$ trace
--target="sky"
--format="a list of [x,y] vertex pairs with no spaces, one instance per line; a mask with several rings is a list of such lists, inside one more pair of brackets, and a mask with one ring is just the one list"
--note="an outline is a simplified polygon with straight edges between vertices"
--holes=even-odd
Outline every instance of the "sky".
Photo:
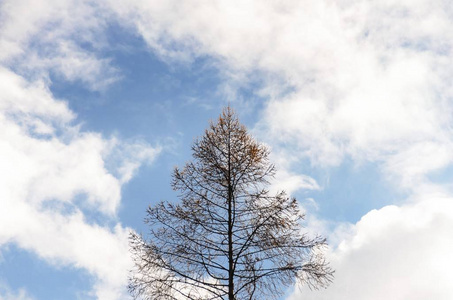
[[279,170],[271,189],[283,189],[298,199],[306,214],[305,231],[324,235],[330,244],[325,254],[336,272],[334,282],[326,289],[315,291],[301,285],[288,290],[284,300],[453,299],[453,234],[453,3],[449,0],[286,0],[282,1],[214,0],[144,0],[0,0],[0,300],[131,299],[126,288],[131,262],[128,243],[129,232],[147,233],[143,221],[147,207],[161,200],[177,201],[177,194],[170,187],[172,169],[191,159],[190,145],[227,104],[233,107],[252,135],[271,149],[271,158]]

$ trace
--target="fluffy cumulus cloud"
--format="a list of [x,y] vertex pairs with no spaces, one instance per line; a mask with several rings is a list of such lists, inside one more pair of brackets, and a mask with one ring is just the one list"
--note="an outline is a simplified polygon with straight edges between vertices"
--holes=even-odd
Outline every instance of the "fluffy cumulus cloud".
[[340,235],[341,242],[337,248],[329,254],[332,265],[336,268],[336,279],[328,289],[320,291],[309,291],[306,287],[296,291],[288,300],[307,299],[317,300],[326,299],[393,299],[397,300],[410,299],[450,299],[453,294],[453,289],[450,283],[451,277],[448,272],[453,266],[453,260],[450,254],[453,249],[453,239],[449,233],[453,225],[453,199],[449,197],[430,196],[432,197],[399,207],[395,206],[388,206],[379,210],[373,210],[366,215],[354,226],[350,228],[346,239],[344,234]]
[[[0,173],[0,196],[3,208],[0,212],[0,246],[12,243],[23,249],[34,252],[40,257],[52,264],[81,268],[90,272],[96,279],[95,293],[99,299],[117,299],[124,291],[125,281],[130,263],[128,253],[127,238],[129,229],[122,227],[119,222],[112,228],[106,225],[93,223],[85,217],[83,211],[90,210],[114,221],[120,203],[121,185],[129,180],[136,169],[145,161],[151,161],[159,151],[144,143],[126,144],[116,139],[105,139],[99,134],[88,132],[81,132],[78,127],[72,124],[75,117],[64,102],[53,98],[44,82],[29,82],[3,67],[0,71],[2,90],[0,97],[1,112],[0,117],[0,159],[2,167]],[[105,161],[111,161],[112,154],[117,172],[109,172]]]

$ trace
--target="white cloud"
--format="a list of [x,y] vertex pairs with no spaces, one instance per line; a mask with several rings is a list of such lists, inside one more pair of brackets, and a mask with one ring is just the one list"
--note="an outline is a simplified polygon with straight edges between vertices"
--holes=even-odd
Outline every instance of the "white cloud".
[[150,147],[150,145],[144,141],[140,140],[131,141],[128,143],[122,143],[117,139],[112,139],[110,146],[112,150],[109,156],[109,160],[112,160],[118,162],[114,171],[119,178],[121,183],[126,183],[134,176],[138,169],[143,164],[150,164],[160,152],[162,149],[160,146],[156,147]]
[[292,195],[297,191],[301,189],[306,190],[320,190],[321,188],[316,181],[316,180],[309,176],[302,174],[292,173],[287,171],[283,169],[283,170],[277,172],[275,179],[271,183],[271,192],[276,193],[283,190],[289,194],[287,195]]
[[33,74],[39,72],[45,72],[50,69],[68,81],[80,81],[92,90],[104,90],[111,84],[120,79],[119,71],[115,67],[111,66],[111,60],[107,58],[101,58],[83,49],[74,42],[62,39],[61,41],[55,41],[49,46],[43,46],[50,48],[45,50],[45,53],[39,53],[41,49],[34,51],[33,50],[27,55],[26,64],[18,63],[21,72],[27,74]]
[[189,61],[198,56],[209,55],[218,61],[220,70],[234,81],[234,77],[261,76],[263,81],[262,97],[270,97],[261,125],[270,143],[285,148],[292,146],[296,150],[290,155],[302,159],[308,158],[313,163],[323,165],[339,165],[346,155],[356,160],[386,161],[392,155],[427,141],[446,147],[451,121],[452,104],[448,100],[453,94],[448,79],[453,75],[450,66],[453,31],[452,12],[446,1],[419,1],[415,2],[387,1],[318,1],[314,3],[306,1],[269,2],[253,1],[180,2],[170,1],[131,1],[126,5],[120,1],[111,0],[112,8],[125,23],[135,27],[153,49],[165,59]]
[[[160,151],[143,142],[128,143],[116,138],[107,139],[96,133],[80,131],[75,124],[75,116],[61,100],[54,99],[44,81],[30,82],[6,69],[0,68],[2,91],[0,98],[0,161],[0,197],[3,206],[0,212],[0,247],[13,243],[21,248],[37,254],[41,259],[58,266],[70,266],[87,270],[95,279],[94,292],[98,299],[121,299],[126,297],[125,289],[128,271],[131,266],[127,241],[129,229],[122,226],[116,219],[116,213],[120,204],[122,184],[130,180],[137,168],[143,163],[150,163]],[[87,210],[117,224],[113,228],[86,218],[83,212]],[[114,169],[118,168],[118,178],[108,171],[110,167]]]
[[[3,169],[1,184],[4,190],[13,194],[9,197],[25,197],[28,201],[37,203],[56,198],[60,200],[70,201],[77,193],[85,193],[89,195],[88,202],[93,206],[98,206],[102,212],[114,213],[119,203],[120,197],[120,185],[117,179],[108,173],[104,168],[103,156],[108,142],[103,140],[101,136],[91,133],[70,132],[66,127],[71,127],[68,122],[75,117],[63,102],[55,101],[50,93],[42,83],[26,83],[25,80],[10,72],[3,70],[2,77],[4,86],[0,100],[2,109],[0,119],[2,130],[0,134]],[[57,129],[65,131],[66,136],[60,137],[54,133]],[[40,123],[39,127],[33,126]],[[44,133],[44,137],[39,138]]]
[[[129,181],[143,163],[151,163],[160,150],[142,141],[129,142],[113,137],[108,139],[97,133],[80,131],[76,116],[61,99],[55,99],[50,90],[49,74],[53,72],[66,81],[80,81],[92,90],[102,90],[119,78],[118,72],[111,64],[110,60],[100,55],[100,50],[107,46],[104,33],[107,28],[108,10],[93,1],[7,1],[0,3],[2,25],[0,29],[0,164],[0,196],[2,207],[0,211],[0,249],[12,243],[20,248],[34,253],[47,262],[56,266],[67,266],[87,270],[94,279],[93,294],[99,299],[128,299],[125,289],[128,271],[131,266],[127,241],[129,229],[122,226],[118,221],[116,215],[120,202],[122,185]],[[0,299],[31,299],[24,291],[12,292],[4,288],[0,293]],[[85,216],[84,211],[101,216],[99,223]]]
[[36,78],[47,76],[48,72],[52,71],[70,81],[80,81],[92,90],[102,90],[120,78],[118,71],[110,62],[109,58],[99,57],[99,51],[107,45],[104,33],[108,26],[108,10],[99,3],[92,1],[81,1],[65,0],[61,1],[47,0],[30,1],[26,0],[5,0],[0,5],[3,25],[0,29],[0,61],[4,65],[8,65],[27,77]]
[[[325,62],[318,61],[318,55],[310,52],[319,46],[316,42],[306,41],[298,47],[287,47],[313,58],[294,61],[295,67],[281,70],[285,73],[295,71],[298,64],[314,70],[310,74],[292,73],[294,91],[282,99],[277,97],[270,101],[263,122],[266,133],[274,143],[280,143],[285,149],[288,144],[294,147],[293,157],[308,158],[312,163],[322,165],[339,165],[347,155],[356,161],[366,160],[382,162],[387,172],[396,179],[395,184],[414,188],[414,176],[424,175],[435,168],[443,168],[451,162],[450,152],[451,144],[450,130],[452,105],[448,100],[452,93],[444,74],[452,73],[445,59],[451,55],[449,42],[442,42],[443,51],[440,55],[438,42],[450,40],[452,30],[436,31],[422,30],[430,21],[418,23],[419,18],[429,18],[434,22],[453,25],[444,11],[420,8],[415,5],[397,4],[387,0],[386,4],[344,1],[342,7],[328,6],[321,12],[323,16],[335,15],[337,17],[322,23],[323,34],[319,39],[339,39],[336,44],[322,43],[317,51],[331,53]],[[405,168],[399,168],[393,163],[409,153],[413,157],[422,158],[427,163],[421,164],[419,159],[406,160]],[[424,43],[427,37],[436,42]],[[312,28],[317,28],[318,22],[313,22]],[[441,21],[433,21],[433,14]],[[425,151],[427,146],[436,151]],[[388,14],[389,10],[397,15]],[[405,31],[399,31],[402,25]],[[375,24],[374,18],[379,19]]]
[[330,253],[329,258],[336,271],[335,280],[328,289],[318,291],[298,290],[287,300],[308,299],[318,300],[327,299],[346,299],[351,300],[368,299],[372,300],[376,299],[437,299],[444,300],[451,299],[453,292],[450,273],[453,266],[453,260],[451,254],[453,250],[453,239],[450,233],[453,223],[453,199],[444,197],[428,197],[413,204],[401,206],[389,206],[367,213],[350,231],[349,237],[341,236],[343,240],[335,250]]
[[[13,72],[3,67],[0,67],[0,87],[2,91],[0,95],[0,108],[3,115],[7,115],[14,118],[16,116],[27,125],[31,125],[35,124],[38,118],[41,122],[48,123],[50,122],[67,123],[74,119],[74,114],[68,108],[65,102],[61,101],[54,101],[45,81],[39,80],[32,82],[28,82]],[[33,98],[29,97],[33,94]],[[30,127],[33,131],[33,126]],[[47,128],[46,132],[50,130]]]
[[132,266],[129,256],[127,238],[130,229],[121,227],[118,223],[113,230],[99,225],[90,225],[83,215],[79,210],[68,214],[64,214],[54,207],[46,209],[34,207],[18,199],[9,198],[4,204],[7,209],[2,211],[0,223],[3,229],[0,233],[0,240],[2,244],[13,243],[22,249],[36,253],[40,258],[55,266],[69,266],[87,270],[95,279],[94,291],[98,299],[121,299],[126,296],[125,287],[128,271]]

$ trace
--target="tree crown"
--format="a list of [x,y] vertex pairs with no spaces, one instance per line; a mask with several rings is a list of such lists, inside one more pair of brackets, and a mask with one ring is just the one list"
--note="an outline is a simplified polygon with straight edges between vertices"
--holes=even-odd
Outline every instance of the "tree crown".
[[202,137],[198,138],[192,147],[193,161],[189,162],[181,169],[175,168],[171,187],[180,192],[181,204],[171,204],[163,201],[148,209],[146,222],[150,225],[150,240],[135,234],[131,234],[131,248],[135,264],[135,268],[130,279],[129,289],[136,298],[151,299],[248,299],[277,299],[283,292],[283,288],[299,281],[315,288],[325,286],[332,278],[333,271],[329,267],[319,249],[327,243],[323,237],[310,238],[302,232],[301,222],[304,217],[295,198],[288,198],[284,191],[272,196],[266,188],[276,169],[269,161],[269,149],[249,135],[246,128],[239,121],[232,109],[228,107],[222,113],[216,123],[212,122]]

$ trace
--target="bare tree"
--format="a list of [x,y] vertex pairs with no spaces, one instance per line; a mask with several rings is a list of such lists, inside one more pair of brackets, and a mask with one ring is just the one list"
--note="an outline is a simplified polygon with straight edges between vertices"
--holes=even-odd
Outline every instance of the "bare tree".
[[142,236],[131,234],[131,250],[135,263],[135,267],[130,278],[129,290],[136,299],[226,299],[230,300],[249,299],[276,299],[284,293],[284,288],[299,281],[315,288],[326,286],[331,281],[333,272],[329,267],[319,249],[325,246],[325,239],[320,237],[309,238],[302,230],[303,215],[300,211],[296,199],[287,197],[284,191],[272,197],[266,187],[276,171],[268,159],[268,148],[251,137],[229,106],[223,112],[216,123],[211,123],[204,135],[195,142],[192,148],[194,160],[181,169],[175,168],[171,187],[180,192],[181,204],[162,202],[148,209],[146,222],[150,225],[150,238],[146,241]]

